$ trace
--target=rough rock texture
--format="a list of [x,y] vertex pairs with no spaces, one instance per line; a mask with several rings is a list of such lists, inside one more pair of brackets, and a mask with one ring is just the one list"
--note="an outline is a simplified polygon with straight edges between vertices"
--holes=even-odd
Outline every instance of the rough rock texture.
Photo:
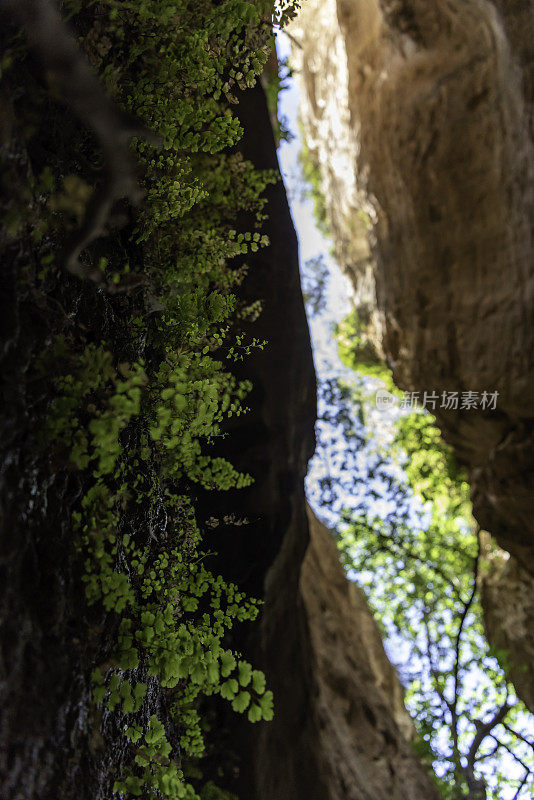
[[378,628],[369,609],[363,592],[345,577],[332,534],[308,511],[310,526],[310,543],[302,566],[300,588],[310,629],[315,665],[313,673],[317,688],[314,703],[320,736],[321,752],[331,776],[329,797],[339,800],[380,797],[387,796],[392,798],[433,797],[434,791],[427,776],[422,773],[408,742],[416,733],[404,706],[402,686],[385,653]]
[[347,64],[346,42],[339,24],[336,0],[307,0],[290,30],[300,47],[293,47],[291,63],[295,68],[295,75],[301,89],[299,115],[310,157],[320,170],[320,189],[325,198],[327,207],[327,226],[330,232],[337,261],[352,277],[358,306],[365,304],[376,306],[374,278],[370,254],[369,231],[375,212],[361,183],[358,171],[360,149],[359,126],[352,124],[349,102],[349,78]]
[[[307,519],[299,517],[289,528],[281,551],[267,577],[261,646],[265,655],[265,666],[276,687],[276,714],[274,724],[263,728],[255,755],[256,797],[260,800],[305,798],[309,800],[382,800],[386,796],[401,800],[437,800],[438,795],[431,780],[417,760],[405,736],[411,737],[413,729],[403,705],[401,686],[384,652],[376,626],[364,599],[348,581],[341,566],[331,534],[308,510]],[[308,537],[308,524],[310,536],[303,562],[295,557]]]
[[[358,302],[365,307],[371,341],[393,370],[396,383],[407,391],[499,391],[497,410],[437,411],[438,423],[469,473],[475,517],[513,557],[506,570],[507,581],[523,569],[534,575],[534,263],[532,238],[534,191],[533,101],[534,85],[534,4],[528,0],[493,2],[480,0],[308,0],[292,31],[303,47],[294,51],[303,91],[302,122],[310,149],[321,169],[322,185],[338,258],[353,281]],[[521,603],[507,607],[519,627],[533,620]],[[367,250],[362,243],[362,226],[367,225]]]
[[[289,527],[281,551],[267,576],[261,643],[267,670],[276,688],[276,714],[274,723],[263,728],[255,758],[256,772],[256,797],[260,800],[295,800],[382,800],[385,796],[399,800],[437,800],[438,795],[429,776],[415,757],[408,740],[414,732],[402,701],[402,689],[383,649],[378,631],[364,598],[346,578],[331,534],[308,510],[307,519],[299,516]],[[296,555],[308,539],[308,524],[310,537],[302,562]]]
[[510,663],[509,675],[519,695],[534,714],[534,677],[532,667],[534,663],[534,640],[531,633],[534,628],[534,578],[503,550],[489,548],[484,557],[485,568],[481,582],[481,597],[484,613],[484,622],[488,640],[493,647],[506,651],[507,659]]
[[[70,333],[75,325],[63,309],[77,309],[76,324],[90,331],[104,319],[112,330],[121,306],[70,277],[60,282],[52,299],[31,285],[31,277],[37,266],[28,232],[22,242],[9,236],[3,224],[0,228],[0,253],[3,266],[0,279],[0,444],[2,465],[0,479],[0,797],[15,800],[39,800],[52,797],[107,800],[111,792],[113,766],[120,768],[124,748],[117,745],[117,731],[106,725],[107,753],[103,753],[99,713],[91,709],[90,667],[106,648],[113,633],[111,626],[103,633],[104,616],[94,609],[88,612],[81,576],[81,566],[73,548],[71,514],[84,488],[81,480],[37,445],[36,436],[43,426],[49,388],[36,378],[32,366],[55,332]],[[25,184],[36,177],[47,163],[61,162],[69,172],[68,142],[76,127],[72,117],[42,96],[40,67],[29,59],[16,76],[3,77],[0,99],[0,204],[3,222],[8,201],[28,202]],[[23,128],[28,118],[34,120],[33,131]],[[8,31],[0,28],[1,47]],[[19,278],[29,273],[28,285]]]
[[[415,728],[404,704],[404,691],[395,669],[387,658],[379,628],[370,610],[363,590],[355,583],[348,580],[340,563],[338,552],[333,535],[315,516],[308,506],[308,516],[310,531],[310,544],[307,550],[301,573],[301,588],[318,660],[329,669],[320,668],[317,673],[322,677],[330,672],[353,674],[361,673],[362,679],[357,681],[360,686],[372,687],[382,696],[396,724],[407,741],[415,738]],[[330,687],[326,686],[323,714],[330,714],[330,699],[333,707],[339,698],[330,695]],[[345,699],[347,710],[354,699],[347,695]],[[352,679],[352,689],[356,682]]]

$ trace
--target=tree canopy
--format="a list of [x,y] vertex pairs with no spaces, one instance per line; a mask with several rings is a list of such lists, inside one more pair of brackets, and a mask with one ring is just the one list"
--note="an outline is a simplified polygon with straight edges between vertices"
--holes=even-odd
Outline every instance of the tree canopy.
[[[482,543],[490,537],[479,530],[472,516],[466,476],[442,438],[434,417],[422,408],[402,409],[401,394],[394,386],[386,366],[370,358],[364,328],[355,312],[336,329],[343,362],[354,370],[354,379],[344,383],[334,379],[322,385],[318,456],[324,463],[318,502],[338,518],[338,543],[348,575],[363,587],[406,690],[406,702],[417,728],[416,752],[433,768],[444,799],[526,800],[532,791],[534,763],[533,720],[506,677],[509,654],[492,650],[485,638],[478,583],[484,567]],[[381,413],[374,404],[377,388],[385,387],[396,396],[398,402]]]

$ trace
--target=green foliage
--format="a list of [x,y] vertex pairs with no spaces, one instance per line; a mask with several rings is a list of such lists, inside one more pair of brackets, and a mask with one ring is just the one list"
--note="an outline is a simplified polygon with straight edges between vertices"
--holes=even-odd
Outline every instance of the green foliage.
[[[324,237],[329,238],[331,237],[326,204],[326,200],[321,187],[321,174],[317,155],[306,143],[304,136],[302,136],[302,145],[299,155],[304,180],[310,185],[309,194],[313,202],[314,208],[314,215],[318,229]],[[304,132],[301,125],[301,134]]]
[[154,714],[150,718],[144,737],[138,729],[128,729],[126,736],[136,745],[135,763],[137,768],[135,772],[131,769],[127,769],[123,777],[115,782],[113,788],[113,793],[121,793],[126,796],[154,798],[166,797],[173,798],[184,798],[184,800],[194,800],[198,797],[191,785],[184,783],[182,773],[169,758],[172,748],[166,737],[164,726]]
[[79,354],[70,354],[64,337],[58,337],[53,346],[44,356],[41,362],[41,372],[49,371],[53,364],[63,363],[65,371],[54,379],[56,395],[52,402],[44,436],[64,447],[72,464],[80,469],[93,465],[95,477],[111,473],[121,452],[119,434],[132,418],[140,413],[141,391],[147,380],[142,364],[119,364],[115,369],[112,354],[101,346],[89,345]]
[[[146,692],[146,683],[135,679],[135,670],[142,668],[172,694],[174,713],[182,728],[181,751],[191,758],[200,758],[204,749],[203,735],[195,704],[199,696],[218,693],[230,700],[237,713],[249,709],[249,721],[272,718],[272,694],[265,691],[265,680],[255,672],[254,692],[227,692],[238,680],[230,675],[235,671],[241,682],[251,681],[252,667],[223,647],[224,636],[236,621],[254,620],[258,605],[203,567],[199,533],[189,498],[174,491],[186,477],[209,488],[223,490],[248,484],[251,477],[239,473],[224,459],[202,455],[200,440],[210,441],[220,433],[223,419],[242,412],[241,401],[251,387],[246,381],[240,384],[206,353],[171,354],[150,378],[140,364],[113,366],[112,353],[104,348],[90,345],[76,355],[61,337],[42,360],[42,368],[64,366],[61,375],[54,380],[57,394],[51,405],[44,439],[55,441],[56,453],[75,469],[92,468],[93,483],[87,490],[72,520],[78,547],[84,558],[86,594],[90,606],[97,603],[120,617],[116,650],[106,671],[97,668],[93,673],[93,701],[127,718],[128,736],[133,743],[145,736],[143,745],[137,748],[134,763],[115,784],[115,791],[134,796],[197,797],[170,756],[171,748],[156,717],[152,715],[147,732],[135,722]],[[158,547],[135,529],[121,535],[123,511],[134,503],[141,504],[149,511],[163,510],[172,523]],[[137,421],[143,423],[137,446],[121,447],[121,433]]]
[[[238,153],[223,152],[238,143],[242,128],[231,110],[237,91],[252,85],[265,62],[271,34],[271,2],[246,0],[151,0],[81,4],[72,0],[65,4],[74,28],[83,31],[82,46],[115,100],[164,139],[162,149],[138,140],[135,144],[145,195],[144,207],[136,211],[127,242],[115,233],[81,256],[114,284],[127,274],[143,272],[145,290],[117,307],[126,315],[120,338],[85,342],[83,333],[57,336],[40,360],[39,379],[51,381],[53,393],[41,439],[59,464],[80,473],[86,488],[72,516],[75,543],[84,566],[83,580],[88,604],[113,616],[117,634],[113,651],[92,672],[93,702],[114,715],[125,736],[127,759],[112,788],[120,797],[177,798],[230,799],[211,782],[195,789],[181,769],[203,755],[205,729],[199,711],[201,698],[218,694],[252,722],[273,719],[273,698],[262,675],[227,646],[228,633],[235,624],[255,620],[259,605],[207,569],[192,498],[195,484],[217,492],[247,486],[253,479],[209,451],[229,418],[243,414],[251,383],[236,380],[224,363],[241,360],[266,343],[240,334],[237,321],[260,312],[256,304],[242,309],[235,292],[247,271],[247,265],[233,266],[232,259],[269,245],[260,229],[265,216],[264,189],[277,178],[272,172],[258,171]],[[62,177],[47,169],[33,188],[42,210],[41,280],[54,269],[54,254],[42,231],[58,237],[79,221],[94,189],[80,175]],[[150,714],[152,692],[165,692],[179,733],[179,747],[156,714]],[[80,147],[93,168],[102,160],[90,136],[80,134]],[[278,24],[291,18],[297,3],[276,3]],[[236,231],[237,216],[250,218],[252,230]]]
[[250,476],[238,474],[226,460],[202,455],[201,438],[209,442],[221,433],[221,424],[224,419],[243,414],[242,402],[252,387],[248,381],[237,382],[231,374],[223,372],[221,362],[213,360],[208,354],[207,344],[200,353],[178,354],[170,350],[151,386],[153,415],[149,431],[150,439],[160,447],[161,466],[169,477],[178,480],[184,475],[208,488],[229,489],[235,487],[239,488],[251,484]]
[[[490,800],[495,800],[520,789],[527,797],[532,776],[532,753],[528,745],[529,714],[506,679],[506,662],[490,649],[485,638],[477,581],[479,558],[478,532],[472,519],[467,478],[442,438],[433,416],[421,409],[412,412],[392,414],[389,424],[393,436],[372,441],[377,456],[371,482],[382,482],[386,504],[377,514],[368,498],[358,509],[344,509],[338,539],[345,566],[364,588],[372,609],[392,650],[402,653],[401,676],[407,688],[406,701],[416,724],[419,739],[413,744],[419,756],[435,770],[441,795],[448,800],[471,797],[475,786]],[[370,397],[361,389],[345,393],[345,401],[360,404],[359,420],[371,419]],[[350,353],[350,337],[346,337],[347,358],[356,369],[363,349],[357,346]],[[527,771],[510,775],[510,759],[515,759]],[[360,378],[364,386],[369,378]]]
[[384,382],[389,391],[396,391],[390,373],[378,354],[371,337],[370,311],[363,305],[358,308],[354,308],[340,324],[336,325],[335,332],[340,360],[347,366],[360,374],[378,378]]

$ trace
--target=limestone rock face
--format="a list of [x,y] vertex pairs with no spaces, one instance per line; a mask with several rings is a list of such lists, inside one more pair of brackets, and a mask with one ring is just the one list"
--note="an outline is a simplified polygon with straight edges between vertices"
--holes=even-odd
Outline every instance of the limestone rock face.
[[[412,740],[415,736],[415,728],[404,704],[404,692],[395,669],[389,661],[385,652],[380,632],[370,610],[363,590],[356,584],[348,580],[340,564],[338,552],[332,534],[315,516],[308,506],[310,541],[303,564],[300,585],[318,660],[329,669],[321,668],[317,672],[321,677],[328,672],[340,675],[345,671],[353,675],[361,674],[365,678],[359,682],[379,697],[378,703],[387,707],[394,721],[406,740]],[[326,718],[337,700],[327,689],[332,680],[325,680],[323,696],[325,701],[322,710]],[[343,699],[347,709],[354,698],[347,697]]]
[[534,660],[534,641],[530,632],[534,629],[534,578],[504,551],[497,549],[484,559],[488,569],[481,582],[481,596],[484,613],[484,622],[488,641],[496,648],[506,651],[507,659],[510,663],[509,675],[519,695],[534,714],[534,678],[532,667]]
[[[374,329],[382,351],[402,389],[417,391],[499,392],[497,410],[439,411],[437,417],[444,434],[469,472],[476,519],[529,570],[534,572],[534,325],[534,266],[532,238],[534,192],[533,95],[534,4],[530,2],[483,2],[478,0],[308,0],[292,32],[304,48],[296,51],[304,98],[302,113],[304,130],[320,166],[330,222],[339,255],[360,296],[373,295]],[[369,223],[367,258],[362,254],[361,223]],[[337,160],[344,164],[342,171],[327,166]],[[332,105],[346,104],[332,115]]]
[[[275,676],[277,704],[274,723],[264,728],[256,756],[258,797],[262,800],[292,800],[302,797],[311,800],[433,800],[438,796],[431,780],[419,763],[409,743],[415,731],[404,707],[402,687],[384,651],[378,630],[361,592],[346,579],[332,535],[308,509],[307,518],[290,527],[282,549],[267,577],[262,643],[277,671]],[[294,557],[309,529],[309,541],[300,566]]]

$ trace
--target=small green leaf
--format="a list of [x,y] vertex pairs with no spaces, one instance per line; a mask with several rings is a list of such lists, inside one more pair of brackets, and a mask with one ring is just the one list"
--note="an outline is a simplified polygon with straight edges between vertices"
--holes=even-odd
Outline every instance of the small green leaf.
[[107,691],[105,686],[96,686],[93,690],[93,700],[97,705],[103,702],[105,696]]
[[228,677],[236,665],[236,661],[234,657],[231,653],[227,651],[223,651],[220,656],[221,666],[221,673],[222,677]]
[[234,699],[232,702],[232,707],[235,712],[241,713],[245,711],[249,704],[251,697],[249,691],[240,691],[238,695]]
[[222,697],[228,700],[233,700],[239,689],[238,682],[234,679],[230,679],[223,683],[221,687],[220,693]]
[[251,665],[247,662],[239,661],[238,667],[239,683],[244,687],[248,686],[251,680],[252,673],[252,669]]
[[250,722],[254,723],[260,721],[262,718],[262,711],[259,705],[253,703],[248,710],[248,718]]
[[265,674],[259,670],[252,670],[252,687],[255,692],[259,695],[261,695],[265,692],[266,682]]

